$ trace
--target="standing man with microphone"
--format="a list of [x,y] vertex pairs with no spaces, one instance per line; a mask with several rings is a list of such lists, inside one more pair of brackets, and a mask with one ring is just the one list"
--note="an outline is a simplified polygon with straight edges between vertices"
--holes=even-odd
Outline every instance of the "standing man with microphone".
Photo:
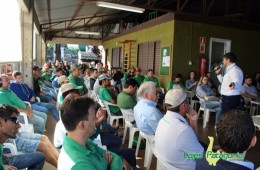
[[239,107],[241,101],[240,100],[241,96],[240,93],[242,85],[243,77],[243,73],[241,69],[236,65],[236,56],[234,53],[230,52],[228,53],[226,53],[223,57],[223,64],[225,68],[225,71],[221,87],[222,105],[222,113],[224,113],[230,110],[235,109]]

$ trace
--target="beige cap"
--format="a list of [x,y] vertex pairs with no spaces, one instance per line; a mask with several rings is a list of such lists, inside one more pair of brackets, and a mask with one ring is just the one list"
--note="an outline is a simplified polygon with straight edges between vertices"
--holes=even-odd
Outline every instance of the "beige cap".
[[73,89],[78,90],[82,89],[84,87],[82,86],[75,86],[75,85],[71,83],[66,83],[68,84],[64,84],[61,88],[61,92],[63,93]]
[[58,82],[57,80],[58,84],[63,83],[66,79],[68,82],[68,78],[64,75],[63,75],[59,77],[58,78]]
[[165,103],[169,104],[169,106],[170,104],[172,108],[174,108],[178,106],[182,103],[184,102],[184,101],[187,97],[187,93],[181,88],[174,88],[172,89],[166,93],[165,99]]

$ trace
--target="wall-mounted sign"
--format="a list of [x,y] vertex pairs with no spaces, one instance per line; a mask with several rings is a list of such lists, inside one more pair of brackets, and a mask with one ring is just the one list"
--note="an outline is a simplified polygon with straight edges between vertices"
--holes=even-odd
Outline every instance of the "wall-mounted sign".
[[205,54],[205,47],[206,41],[206,37],[200,37],[200,54]]
[[160,71],[160,75],[169,75],[170,73],[170,61],[171,51],[171,47],[169,46],[164,46],[166,47],[161,47],[161,58]]

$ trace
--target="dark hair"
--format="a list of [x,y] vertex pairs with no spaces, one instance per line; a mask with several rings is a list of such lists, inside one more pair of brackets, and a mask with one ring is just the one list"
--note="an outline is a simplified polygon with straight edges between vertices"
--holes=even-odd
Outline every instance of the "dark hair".
[[181,104],[175,107],[176,108],[171,108],[171,105],[167,104],[166,105],[167,110],[178,113],[180,111],[180,107],[182,103]]
[[56,69],[56,73],[57,72],[63,71],[64,72],[63,68],[59,67]]
[[178,73],[173,77],[176,78],[182,78],[182,74]]
[[80,94],[79,90],[75,89],[70,89],[72,90],[69,90],[63,93],[62,94],[63,99],[65,99],[66,96],[71,93],[75,93]]
[[65,99],[61,108],[61,118],[63,123],[65,127],[68,131],[72,131],[75,130],[78,123],[83,120],[88,120],[88,114],[89,108],[94,105],[94,101],[90,98],[85,96],[81,96],[77,97],[73,96],[69,96],[66,98]]
[[248,78],[253,79],[253,77],[249,75],[245,75],[244,78],[244,80],[248,79],[250,79]]
[[8,117],[6,118],[10,117],[14,112],[16,115],[19,115],[19,113],[17,109],[11,106],[4,104],[0,104],[0,117]]
[[229,62],[235,63],[237,59],[236,55],[234,53],[230,52],[225,54],[224,54],[223,58],[229,59],[231,61]]
[[255,134],[255,127],[252,119],[249,113],[243,111],[237,110],[232,110],[228,112],[227,112],[221,116],[218,124],[216,129],[219,143],[220,146],[225,152],[230,153],[238,153],[236,152],[242,153],[246,150],[248,149]]
[[12,75],[15,79],[18,75],[19,76],[23,74],[22,73],[18,71],[14,71]]
[[124,85],[124,88],[128,88],[129,86],[136,87],[137,86],[138,88],[139,85],[137,81],[135,79],[131,78],[127,80]]
[[153,69],[148,69],[148,72],[152,71],[153,72],[154,72]]

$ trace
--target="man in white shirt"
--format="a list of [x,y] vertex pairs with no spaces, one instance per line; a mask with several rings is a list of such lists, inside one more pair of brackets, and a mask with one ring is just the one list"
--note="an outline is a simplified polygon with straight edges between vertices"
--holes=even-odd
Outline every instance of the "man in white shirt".
[[234,53],[230,52],[231,53],[226,53],[223,57],[223,64],[225,67],[225,72],[222,83],[221,87],[222,103],[222,113],[224,113],[230,110],[235,109],[239,107],[241,102],[240,101],[241,96],[240,93],[242,85],[243,79],[243,73],[241,69],[236,65],[236,56]]
[[[188,169],[190,170],[195,169],[195,160],[191,158],[193,154],[199,156],[198,159],[202,158],[204,150],[197,138],[198,134],[198,125],[197,127],[198,116],[195,110],[191,110],[188,101],[187,95],[185,91],[181,88],[174,88],[167,92],[165,99],[165,103],[169,105],[167,109],[166,115],[161,119],[156,130],[155,137],[155,153],[158,158],[170,164],[179,169]],[[188,123],[184,117],[186,115],[190,122]]]

